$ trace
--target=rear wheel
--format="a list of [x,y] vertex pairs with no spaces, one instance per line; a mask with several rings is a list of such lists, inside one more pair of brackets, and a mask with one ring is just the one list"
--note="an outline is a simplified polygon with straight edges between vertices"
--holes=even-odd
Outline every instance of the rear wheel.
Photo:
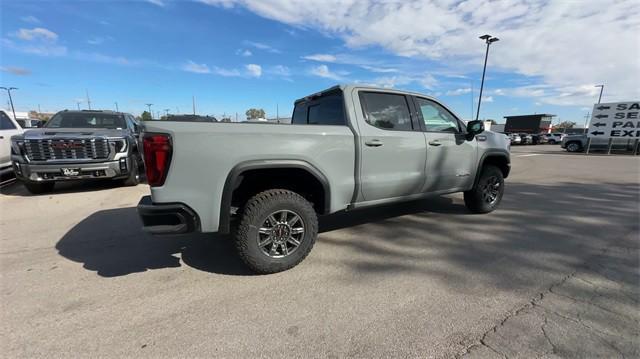
[[281,189],[275,189],[261,192],[250,199],[245,205],[240,222],[235,234],[236,245],[240,258],[254,271],[261,274],[275,273],[289,269],[300,263],[310,252],[316,240],[318,229],[317,216],[313,207],[306,199],[294,192]]
[[50,192],[54,189],[55,183],[56,182],[36,182],[24,181],[23,183],[26,189],[32,194],[41,194]]
[[549,140],[548,143],[552,145],[556,144],[556,141],[554,140]]
[[464,192],[464,196],[465,204],[470,211],[474,213],[489,213],[496,209],[501,201],[504,191],[504,178],[501,170],[495,166],[489,165],[483,167],[482,172],[475,186],[470,191]]

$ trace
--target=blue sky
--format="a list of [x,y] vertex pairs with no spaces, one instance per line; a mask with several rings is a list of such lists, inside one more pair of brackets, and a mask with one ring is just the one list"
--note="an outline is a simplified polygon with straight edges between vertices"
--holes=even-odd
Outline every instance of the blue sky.
[[[481,117],[502,120],[502,116],[538,112],[558,114],[559,119],[584,123],[584,117],[597,99],[595,84],[606,82],[604,101],[636,100],[639,95],[637,81],[629,82],[629,70],[638,75],[638,59],[608,58],[605,52],[637,34],[638,20],[624,15],[639,9],[633,1],[616,3],[600,21],[600,30],[590,25],[590,6],[595,10],[599,2],[582,2],[577,15],[575,9],[557,2],[483,1],[390,2],[352,1],[305,2],[300,0],[105,1],[2,1],[1,85],[18,87],[13,96],[17,110],[57,111],[65,108],[86,107],[85,90],[89,91],[93,108],[113,109],[117,100],[120,110],[139,114],[152,102],[154,111],[190,112],[192,95],[196,97],[197,112],[221,117],[223,113],[242,119],[248,107],[263,107],[272,118],[278,105],[282,116],[289,116],[295,99],[339,83],[357,82],[412,90],[438,96],[466,120],[476,105],[485,46],[477,37],[487,31],[502,39],[491,47]],[[553,36],[557,43],[538,49],[538,41],[531,41],[532,28],[538,36]],[[591,33],[602,41],[602,55],[584,56],[592,48]],[[564,30],[556,23],[540,21],[557,12],[572,14],[563,18]],[[482,14],[486,8],[504,8],[498,15]],[[620,35],[617,26],[622,26],[631,36]],[[630,49],[630,55],[638,55],[637,47]],[[6,107],[6,94],[2,94],[2,107]]]

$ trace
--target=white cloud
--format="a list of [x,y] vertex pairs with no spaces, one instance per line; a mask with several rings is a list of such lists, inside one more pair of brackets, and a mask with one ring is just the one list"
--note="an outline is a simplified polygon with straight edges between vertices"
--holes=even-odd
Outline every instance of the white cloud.
[[262,68],[260,65],[254,64],[246,64],[245,67],[250,77],[261,77],[262,73]]
[[246,49],[239,49],[236,51],[236,55],[242,56],[245,57],[249,57],[253,55],[253,54],[250,50]]
[[161,7],[165,7],[166,5],[165,1],[163,0],[144,0],[147,2],[154,5]]
[[392,68],[374,66],[366,65],[360,65],[360,67],[369,71],[377,73],[394,73],[399,72],[398,69]]
[[458,89],[446,91],[446,95],[451,96],[457,96],[461,95],[468,94],[471,92],[471,88],[458,88]]
[[244,43],[248,46],[254,47],[254,48],[272,53],[281,53],[281,51],[267,44],[245,40]]
[[314,55],[309,55],[301,57],[304,59],[321,62],[336,62],[336,56],[328,54],[312,54]]
[[405,86],[413,83],[417,83],[421,85],[424,89],[432,90],[438,82],[432,75],[427,74],[423,76],[419,77],[404,75],[385,76],[374,79],[371,83],[372,85],[387,88],[394,88],[400,86]]
[[235,69],[229,69],[221,68],[217,66],[213,68],[212,73],[222,76],[227,77],[237,77],[241,76],[241,72],[239,70]]
[[27,41],[39,41],[37,40],[46,41],[55,41],[58,39],[58,35],[54,32],[50,30],[43,28],[38,27],[31,29],[27,29],[21,28],[13,35],[17,38]]
[[[489,60],[490,71],[494,68],[539,79],[539,84],[551,86],[550,94],[562,93],[566,94],[559,103],[586,105],[595,101],[587,91],[562,91],[563,87],[578,89],[605,82],[605,99],[638,98],[640,93],[636,74],[640,73],[640,55],[637,45],[640,23],[635,15],[640,13],[640,3],[636,0],[620,0],[603,5],[601,1],[532,1],[512,0],[422,1],[330,0],[311,2],[300,0],[203,0],[207,4],[226,7],[241,6],[261,16],[293,26],[314,29],[343,39],[347,46],[358,48],[373,46],[380,47],[397,55],[434,60],[451,69],[463,69],[466,73],[481,66],[485,47],[477,36],[489,32],[502,40],[492,45]],[[555,99],[545,98],[549,103]]]
[[30,15],[28,16],[24,16],[20,18],[22,21],[27,23],[34,24],[40,24],[41,22],[39,19],[34,16]]
[[493,96],[486,96],[484,97],[483,97],[482,101],[485,102],[489,103],[494,102]]
[[31,71],[28,69],[20,67],[9,66],[5,67],[4,66],[0,66],[0,71],[10,73],[14,75],[21,76],[31,75]]
[[201,74],[207,74],[211,73],[211,71],[209,67],[205,64],[199,64],[189,60],[187,63],[182,66],[182,70],[188,72],[196,73]]
[[268,73],[272,75],[279,76],[287,78],[291,76],[291,71],[287,66],[281,65],[277,65],[270,67],[267,71]]
[[337,73],[330,70],[328,66],[323,64],[324,65],[320,65],[313,67],[309,70],[310,74],[320,77],[325,78],[331,79],[337,81],[343,81],[343,76]]

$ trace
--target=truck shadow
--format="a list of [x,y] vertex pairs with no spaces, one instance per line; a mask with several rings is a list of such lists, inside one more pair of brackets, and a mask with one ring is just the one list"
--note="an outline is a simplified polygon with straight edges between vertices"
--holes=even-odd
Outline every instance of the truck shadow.
[[[134,207],[128,207],[101,211],[94,213],[69,230],[57,243],[56,248],[61,256],[82,264],[85,269],[92,271],[103,277],[114,277],[163,268],[180,267],[182,263],[202,271],[228,275],[252,275],[236,254],[231,236],[214,234],[193,234],[177,236],[153,236],[141,230],[142,224]],[[428,211],[443,213],[460,214],[468,213],[464,206],[453,204],[450,198],[437,197],[430,201],[419,201],[336,214],[320,217],[320,233],[355,226],[366,223],[383,221],[390,218]]]
[[56,183],[54,190],[48,193],[44,193],[39,195],[29,193],[25,187],[23,186],[21,182],[17,181],[0,189],[0,194],[8,196],[30,197],[37,196],[48,196],[66,193],[91,192],[107,190],[122,186],[121,181],[111,180],[81,180],[77,181],[61,182]]

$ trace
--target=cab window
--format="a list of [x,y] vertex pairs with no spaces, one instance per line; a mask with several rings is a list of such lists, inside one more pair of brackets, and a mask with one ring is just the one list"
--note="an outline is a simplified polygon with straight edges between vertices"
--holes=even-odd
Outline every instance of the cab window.
[[295,106],[292,118],[292,124],[327,125],[346,125],[342,92],[334,92],[322,95],[322,96],[305,101],[298,102]]
[[460,126],[458,121],[450,112],[440,105],[433,101],[422,98],[416,98],[416,102],[423,119],[425,126],[427,132],[447,132],[456,133],[460,132]]
[[360,92],[360,99],[365,117],[366,122],[376,127],[387,130],[399,130],[412,131],[413,129],[408,103],[405,96],[400,94],[381,93],[371,92]]
[[16,127],[9,117],[2,111],[0,111],[0,130],[3,130],[16,129]]

